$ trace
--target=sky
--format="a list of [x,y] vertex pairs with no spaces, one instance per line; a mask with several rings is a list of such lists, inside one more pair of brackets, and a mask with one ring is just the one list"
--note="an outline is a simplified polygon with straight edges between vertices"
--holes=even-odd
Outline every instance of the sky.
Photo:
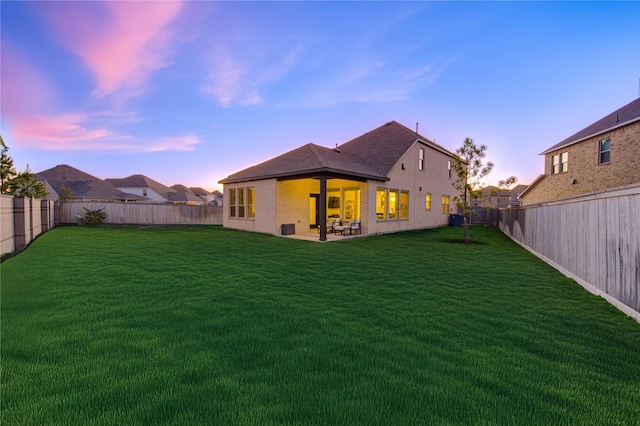
[[64,163],[102,179],[142,174],[169,186],[176,184],[221,190],[220,179],[310,142],[331,148],[394,120],[418,132],[453,152],[469,137],[487,147],[485,160],[496,164],[486,181],[489,185],[514,174],[520,183],[528,184],[545,170],[539,153],[640,96],[640,2],[427,2],[381,2],[277,1],[270,2],[1,1],[0,6],[0,131],[18,170],[42,171]]

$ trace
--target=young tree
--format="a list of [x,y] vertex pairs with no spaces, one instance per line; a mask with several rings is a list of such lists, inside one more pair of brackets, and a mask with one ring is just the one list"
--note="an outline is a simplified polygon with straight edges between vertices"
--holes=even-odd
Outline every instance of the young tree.
[[69,187],[65,185],[63,185],[59,188],[58,193],[59,191],[58,201],[64,201],[71,200],[73,197],[73,190]]
[[[452,185],[459,191],[459,195],[454,198],[456,205],[462,210],[463,214],[464,242],[468,242],[467,217],[471,210],[472,201],[478,199],[482,194],[482,179],[488,175],[493,169],[494,165],[491,161],[483,165],[483,159],[486,155],[486,145],[477,146],[471,138],[466,138],[462,146],[456,150],[457,157],[453,163],[457,178]],[[514,175],[506,179],[499,182],[498,187],[502,190],[515,183],[517,179]]]
[[10,190],[9,185],[10,181],[16,177],[17,173],[14,167],[13,160],[7,153],[9,149],[0,135],[0,144],[2,148],[1,154],[0,165],[0,193],[5,194],[10,194]]
[[47,194],[44,184],[33,174],[27,165],[26,170],[17,174],[9,183],[10,193],[16,196],[39,198],[45,198]]

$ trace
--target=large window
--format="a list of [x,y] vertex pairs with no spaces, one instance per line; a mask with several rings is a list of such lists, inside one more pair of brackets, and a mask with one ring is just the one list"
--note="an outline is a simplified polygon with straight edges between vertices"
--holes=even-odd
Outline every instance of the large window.
[[249,187],[247,188],[233,188],[229,189],[229,217],[234,218],[255,218],[255,187]]
[[349,220],[360,219],[360,190],[356,188],[349,189],[344,189],[344,219]]
[[409,215],[409,192],[407,191],[401,191],[400,196],[400,204],[399,209],[400,215],[400,219],[408,219]]
[[604,139],[599,142],[599,164],[603,164],[611,162],[610,161],[610,153],[611,143],[610,139]]
[[426,210],[431,210],[431,193],[427,193],[425,196],[425,204]]
[[554,155],[552,157],[552,174],[557,174],[569,171],[568,170],[568,151],[560,154]]
[[419,170],[424,170],[425,150],[423,148],[419,148],[419,152],[418,167]]
[[448,213],[450,209],[450,196],[446,195],[443,195],[442,198],[442,213]]
[[376,192],[376,216],[377,220],[386,220],[387,216],[386,212],[387,198],[387,190],[383,188],[378,188]]

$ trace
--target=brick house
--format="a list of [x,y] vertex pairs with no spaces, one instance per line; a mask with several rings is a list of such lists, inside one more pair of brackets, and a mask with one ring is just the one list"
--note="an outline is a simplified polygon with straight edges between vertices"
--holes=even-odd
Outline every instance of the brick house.
[[586,195],[640,183],[640,97],[541,153],[545,158],[545,172],[536,179],[531,184],[519,197],[523,206],[543,203]]
[[262,163],[231,175],[219,182],[224,186],[225,211],[223,222],[224,227],[280,235],[283,225],[294,225],[296,233],[318,232],[320,241],[326,240],[327,220],[338,219],[344,222],[360,219],[362,234],[373,234],[446,225],[455,206],[452,201],[456,193],[452,185],[454,154],[401,124],[393,121],[332,149],[310,143]]

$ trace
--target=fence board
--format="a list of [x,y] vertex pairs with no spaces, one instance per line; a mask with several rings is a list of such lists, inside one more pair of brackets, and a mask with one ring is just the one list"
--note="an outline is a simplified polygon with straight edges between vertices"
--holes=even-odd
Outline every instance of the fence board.
[[561,203],[525,207],[500,211],[499,228],[514,239],[589,285],[628,307],[640,316],[640,185],[631,189],[627,187],[624,191],[609,191]]
[[106,203],[96,202],[66,201],[61,203],[60,216],[60,222],[68,224],[77,223],[77,216],[84,216],[86,212],[84,208],[91,210],[103,209],[108,216],[104,223],[121,224],[159,225],[164,224],[209,224],[222,225],[223,208],[219,206],[203,205],[184,205],[140,203]]

